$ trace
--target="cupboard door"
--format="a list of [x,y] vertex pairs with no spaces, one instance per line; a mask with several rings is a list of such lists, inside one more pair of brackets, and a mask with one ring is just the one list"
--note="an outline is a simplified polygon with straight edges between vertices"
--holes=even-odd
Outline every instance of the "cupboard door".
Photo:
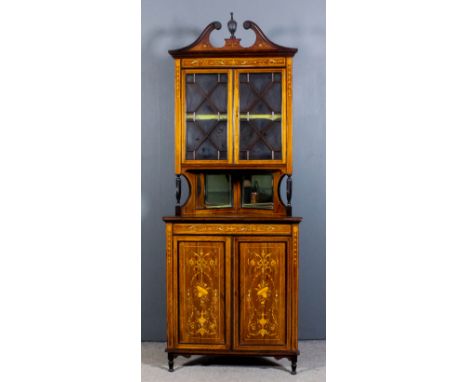
[[212,348],[227,349],[230,345],[230,327],[227,321],[229,317],[230,299],[230,239],[221,237],[180,237],[175,239],[177,251],[176,265],[177,273],[175,283],[175,291],[178,296],[177,335],[179,348],[194,348],[208,345]]
[[231,90],[232,84],[231,71],[218,71],[183,71],[185,108],[184,117],[185,128],[183,138],[183,161],[194,163],[198,161],[214,161],[218,163],[231,161],[231,117],[232,113],[231,100]]
[[257,347],[277,349],[287,347],[288,316],[287,311],[287,267],[288,239],[279,239],[269,238],[253,239],[239,239],[237,244],[238,256],[236,267],[236,286],[238,286],[238,299],[235,304],[237,321],[236,328],[235,348],[253,348]]
[[274,71],[256,70],[241,70],[236,74],[237,82],[237,94],[236,98],[238,111],[236,125],[238,129],[238,136],[236,159],[242,161],[274,161],[284,163],[285,149],[284,119],[285,109],[285,98],[283,94],[284,71],[279,70]]

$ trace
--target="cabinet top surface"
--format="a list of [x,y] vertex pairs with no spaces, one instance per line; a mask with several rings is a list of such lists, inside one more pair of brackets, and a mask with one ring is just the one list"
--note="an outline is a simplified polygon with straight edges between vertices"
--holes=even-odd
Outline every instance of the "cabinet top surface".
[[269,40],[257,24],[252,21],[247,20],[243,24],[244,29],[250,29],[255,33],[256,37],[254,44],[249,47],[243,47],[240,43],[241,39],[235,38],[235,32],[237,27],[237,23],[233,18],[231,12],[231,19],[228,23],[228,28],[231,34],[229,38],[225,39],[225,45],[222,47],[214,47],[210,41],[210,35],[212,31],[221,29],[221,23],[217,21],[210,23],[193,43],[185,47],[178,49],[168,51],[175,58],[200,57],[227,57],[250,56],[256,57],[261,56],[280,56],[293,57],[298,50],[295,48],[285,47],[277,44]]
[[229,216],[211,216],[207,217],[187,216],[164,216],[163,219],[165,222],[172,223],[181,223],[185,222],[202,223],[212,222],[225,223],[251,223],[290,224],[294,224],[302,222],[302,217],[290,217],[252,216],[233,217]]

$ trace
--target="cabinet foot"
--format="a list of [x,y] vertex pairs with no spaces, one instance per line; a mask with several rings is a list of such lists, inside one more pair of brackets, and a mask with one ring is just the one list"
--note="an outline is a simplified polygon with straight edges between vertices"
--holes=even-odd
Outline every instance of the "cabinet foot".
[[169,372],[173,372],[175,370],[173,369],[174,363],[174,354],[170,353],[168,353],[168,360]]
[[292,356],[291,359],[291,373],[292,375],[296,375],[297,361],[297,354],[296,356]]

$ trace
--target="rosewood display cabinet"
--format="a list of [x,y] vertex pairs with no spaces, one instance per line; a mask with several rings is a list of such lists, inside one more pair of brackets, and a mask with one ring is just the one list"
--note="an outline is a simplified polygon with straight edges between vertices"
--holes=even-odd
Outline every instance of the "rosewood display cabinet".
[[[237,24],[231,14],[228,28],[231,34],[223,47],[214,47],[210,41],[211,31],[222,29],[219,22],[210,23],[195,42],[185,48],[169,51],[175,62],[175,151],[176,197],[175,216],[163,217],[166,224],[167,292],[167,346],[169,370],[173,370],[174,358],[179,355],[188,356],[193,354],[273,356],[277,358],[288,357],[292,363],[292,373],[295,374],[298,351],[298,239],[300,218],[292,216],[291,200],[292,182],[292,58],[298,49],[284,47],[271,42],[254,22],[245,20],[243,27],[254,32],[257,39],[251,47],[243,47],[235,34]],[[181,204],[181,176],[187,180],[189,192],[185,203]],[[281,200],[281,182],[286,182],[286,201]]]

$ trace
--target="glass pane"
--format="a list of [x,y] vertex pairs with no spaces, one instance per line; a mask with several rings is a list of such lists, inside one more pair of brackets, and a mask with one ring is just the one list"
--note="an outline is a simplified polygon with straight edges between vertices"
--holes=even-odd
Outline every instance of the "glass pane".
[[282,160],[282,144],[281,140],[282,118],[282,86],[281,73],[275,72],[267,73],[241,73],[239,76],[240,128],[240,147],[239,158],[243,160]]
[[257,175],[249,175],[243,177],[242,186],[242,207],[245,208],[268,209],[273,209],[273,178],[272,174],[261,174]]
[[186,160],[210,160],[227,159],[227,92],[228,86],[226,73],[212,73],[206,74],[196,73],[186,74]]
[[205,204],[206,208],[225,208],[232,207],[231,188],[231,180],[230,175],[222,174],[205,174]]

